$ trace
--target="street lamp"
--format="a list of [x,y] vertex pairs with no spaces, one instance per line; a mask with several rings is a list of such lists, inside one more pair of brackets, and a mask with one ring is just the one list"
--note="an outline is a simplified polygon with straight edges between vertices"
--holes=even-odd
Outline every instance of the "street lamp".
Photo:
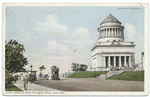
[[32,65],[30,66],[31,70],[31,76],[32,74],[32,68],[33,66]]

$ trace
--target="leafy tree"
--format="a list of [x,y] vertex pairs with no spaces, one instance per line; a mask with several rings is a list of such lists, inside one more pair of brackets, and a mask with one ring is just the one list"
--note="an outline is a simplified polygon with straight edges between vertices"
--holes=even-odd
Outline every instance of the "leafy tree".
[[45,65],[43,65],[40,67],[39,68],[41,72],[47,68],[43,66]]
[[42,71],[46,69],[46,66],[45,68],[43,64],[40,68],[39,66],[40,71],[41,71],[39,75],[41,78],[42,74]]
[[84,64],[80,64],[79,69],[79,71],[87,71],[85,70],[89,67],[88,66]]
[[25,71],[24,66],[26,66],[28,63],[27,58],[25,58],[23,54],[25,51],[25,49],[23,45],[18,43],[16,40],[11,40],[8,42],[6,42],[5,47],[5,66],[6,70],[7,70],[11,73],[23,71]]
[[77,63],[72,63],[71,65],[72,71],[73,71],[77,72],[78,70],[79,64]]
[[71,67],[73,72],[74,70],[75,72],[80,71],[87,71],[85,70],[89,67],[88,66],[84,64],[72,63]]

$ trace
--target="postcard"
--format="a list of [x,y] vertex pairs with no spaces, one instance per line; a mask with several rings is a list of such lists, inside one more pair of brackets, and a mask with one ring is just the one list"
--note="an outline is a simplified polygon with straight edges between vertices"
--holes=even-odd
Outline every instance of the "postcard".
[[129,3],[125,2],[119,3],[85,2],[87,3],[71,2],[64,3],[56,2],[46,3],[42,2],[32,3],[10,3],[8,2],[3,4],[3,12],[2,16],[3,22],[3,36],[2,40],[3,44],[2,48],[3,52],[3,95],[9,95],[13,96],[18,95],[87,95],[148,95],[149,91],[149,70],[148,61],[149,43],[148,45],[149,37],[148,22],[149,16],[148,9],[149,5],[146,3]]

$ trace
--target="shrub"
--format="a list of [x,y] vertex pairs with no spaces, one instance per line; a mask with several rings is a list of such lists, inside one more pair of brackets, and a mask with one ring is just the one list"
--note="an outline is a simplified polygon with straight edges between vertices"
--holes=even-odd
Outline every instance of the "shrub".
[[9,83],[10,85],[12,80],[12,76],[6,69],[5,71],[5,86],[6,88]]

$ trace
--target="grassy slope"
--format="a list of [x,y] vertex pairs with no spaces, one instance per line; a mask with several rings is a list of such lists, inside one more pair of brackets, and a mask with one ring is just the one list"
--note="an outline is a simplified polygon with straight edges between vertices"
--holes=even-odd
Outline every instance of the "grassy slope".
[[144,71],[136,71],[134,72],[124,72],[118,75],[113,76],[106,79],[120,80],[124,80],[135,81],[144,81]]
[[69,78],[85,78],[94,77],[98,76],[102,74],[106,74],[108,72],[106,71],[94,71],[96,72],[92,71],[94,72],[78,72],[73,74],[68,77]]
[[9,84],[6,89],[6,91],[23,91],[21,90],[12,84]]

